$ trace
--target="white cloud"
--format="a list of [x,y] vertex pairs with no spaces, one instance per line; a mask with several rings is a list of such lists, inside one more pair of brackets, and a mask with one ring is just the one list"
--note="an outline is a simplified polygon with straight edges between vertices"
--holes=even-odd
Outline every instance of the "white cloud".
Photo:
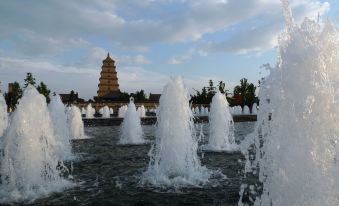
[[[56,64],[44,61],[37,61],[29,59],[18,59],[6,57],[0,57],[0,77],[5,79],[0,79],[4,86],[13,81],[18,81],[22,83],[27,72],[32,72],[37,81],[44,81],[53,92],[62,93],[67,93],[72,90],[79,92],[80,96],[89,99],[96,95],[98,80],[99,82],[100,70],[91,66],[71,66]],[[143,88],[146,92],[161,93],[164,86],[170,77],[160,73],[146,70],[140,67],[126,67],[117,67],[117,69],[119,82],[121,91],[134,92]],[[194,93],[193,88],[200,90],[202,87],[207,85],[209,79],[216,80],[214,81],[221,80],[214,76],[191,76],[189,77],[184,77],[185,82],[188,89],[191,93]],[[227,82],[230,88],[233,84]]]
[[[254,1],[244,0],[217,0],[207,1],[203,0],[153,1],[112,1],[108,0],[96,2],[88,0],[81,1],[63,2],[55,0],[41,2],[32,0],[28,5],[18,1],[1,1],[0,6],[0,36],[2,41],[13,42],[24,51],[31,51],[31,55],[57,51],[62,52],[69,48],[82,46],[86,42],[84,36],[99,36],[109,39],[110,43],[123,49],[129,48],[133,50],[146,51],[153,43],[169,43],[190,42],[200,40],[204,35],[227,29],[235,25],[245,23],[250,19],[257,18],[258,22],[275,20],[272,24],[280,24],[282,18],[276,18],[281,16],[280,0],[258,0]],[[315,17],[319,11],[323,13],[330,5],[314,0],[292,0],[291,4],[297,16],[308,16]],[[267,45],[257,45],[259,49]],[[244,50],[252,50],[252,48],[240,48]],[[243,29],[238,32],[249,32]],[[261,25],[266,32],[265,25]]]
[[140,54],[137,55],[133,56],[117,56],[116,59],[118,64],[121,65],[142,65],[149,64],[152,62],[149,60],[144,56]]
[[[110,53],[110,57],[114,60],[118,66],[137,66],[149,64],[152,62],[143,55],[141,54],[133,55],[135,56],[129,55],[117,55],[113,53]],[[98,47],[93,47],[88,49],[87,53],[84,58],[84,63],[96,66],[100,65],[103,59],[107,57],[108,52],[104,48]]]
[[190,49],[180,56],[176,56],[169,59],[168,62],[170,64],[181,64],[186,61],[190,60],[193,56],[194,54],[195,56],[196,50],[192,48]]

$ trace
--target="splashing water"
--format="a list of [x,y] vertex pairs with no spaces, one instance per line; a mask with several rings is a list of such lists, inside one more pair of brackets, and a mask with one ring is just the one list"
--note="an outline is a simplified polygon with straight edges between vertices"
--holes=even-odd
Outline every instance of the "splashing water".
[[84,133],[84,123],[83,123],[80,109],[76,106],[74,105],[73,104],[67,112],[67,120],[69,128],[70,135],[72,139],[83,139],[88,138]]
[[127,106],[125,105],[121,107],[120,107],[118,111],[118,117],[123,118],[124,118],[127,110]]
[[313,206],[320,205],[327,205],[331,206],[338,205],[339,199],[339,171],[337,159],[338,155],[339,127],[339,109],[338,105],[339,91],[338,77],[339,61],[339,35],[337,29],[328,22],[323,26],[306,18],[300,27],[294,24],[290,9],[286,0],[282,0],[286,22],[286,29],[279,39],[279,56],[277,65],[273,68],[269,67],[270,75],[266,77],[260,91],[260,108],[258,118],[258,127],[251,140],[257,149],[255,161],[250,162],[250,155],[245,151],[248,160],[247,169],[259,166],[259,176],[264,185],[262,196],[255,201],[256,205],[309,205]]
[[252,107],[252,114],[257,114],[258,110],[258,106],[255,102]]
[[86,118],[94,118],[95,110],[92,106],[91,103],[87,105],[86,112]]
[[0,136],[1,138],[3,134],[8,125],[8,121],[7,106],[4,98],[1,92],[0,94]]
[[250,110],[248,106],[246,104],[243,109],[243,114],[246,115],[250,114]]
[[235,144],[233,118],[230,112],[229,108],[228,103],[225,96],[218,91],[212,99],[209,118],[209,140],[208,144],[204,149],[208,150],[221,151],[232,151],[237,150],[237,145]]
[[56,151],[59,156],[62,160],[67,160],[72,159],[73,155],[72,153],[72,149],[70,141],[70,135],[69,128],[67,124],[67,118],[64,104],[62,102],[59,95],[58,95],[51,97],[51,101],[48,107],[54,128],[54,133],[58,144],[56,146]]
[[141,105],[138,109],[139,116],[142,117],[146,117],[146,111],[144,105]]
[[200,111],[198,107],[197,106],[194,110],[194,114],[197,116],[200,116]]
[[236,106],[232,107],[232,114],[237,115],[243,114],[242,113],[242,108],[239,106]]
[[157,114],[156,139],[155,144],[150,151],[150,161],[148,169],[143,175],[143,182],[147,182],[157,186],[171,186],[178,187],[188,185],[199,185],[207,182],[210,176],[210,171],[201,165],[200,161],[197,154],[198,144],[194,131],[193,115],[189,103],[189,96],[181,77],[177,77],[170,80],[164,88],[160,100],[160,105]]
[[3,154],[1,157],[1,166],[0,170],[2,183],[0,187],[0,203],[20,201],[27,199],[31,200],[48,194],[55,191],[60,191],[72,184],[60,177],[61,173],[58,169],[58,156],[55,151],[57,142],[54,136],[52,122],[47,107],[45,97],[38,93],[34,86],[28,85],[12,118],[12,121],[4,137],[3,146]]
[[146,141],[143,138],[143,134],[139,114],[136,109],[134,102],[134,98],[132,97],[131,96],[129,105],[128,106],[121,128],[121,134],[119,143],[122,144],[142,144]]
[[82,107],[81,109],[81,113],[82,115],[86,115],[86,108]]
[[105,106],[104,107],[100,109],[100,113],[102,114],[102,118],[110,118],[110,113],[111,115],[110,109],[107,105]]

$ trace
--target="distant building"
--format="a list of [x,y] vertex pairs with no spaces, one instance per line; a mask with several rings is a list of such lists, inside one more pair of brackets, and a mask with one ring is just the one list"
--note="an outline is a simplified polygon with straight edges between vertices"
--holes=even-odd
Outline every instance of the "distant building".
[[159,102],[161,95],[162,94],[152,94],[152,92],[149,96],[149,100],[150,102],[159,103]]
[[68,94],[59,94],[60,97],[63,103],[65,104],[69,103],[67,104],[76,103],[80,103],[84,102],[84,99],[80,98],[79,97],[77,92],[76,94],[73,90]]
[[103,64],[101,68],[101,70],[98,87],[97,96],[93,98],[97,100],[106,100],[106,101],[119,99],[121,94],[119,87],[117,73],[116,69],[115,62],[110,56],[108,52],[107,58],[103,60]]

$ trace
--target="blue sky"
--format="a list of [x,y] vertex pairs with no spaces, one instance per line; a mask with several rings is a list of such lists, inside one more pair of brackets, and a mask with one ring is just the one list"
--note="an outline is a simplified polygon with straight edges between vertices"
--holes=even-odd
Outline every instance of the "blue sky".
[[[0,5],[0,78],[3,90],[7,90],[7,83],[15,81],[22,82],[26,72],[32,72],[39,81],[44,81],[54,92],[65,93],[73,89],[79,92],[81,96],[87,99],[96,95],[97,86],[102,62],[108,51],[116,60],[120,89],[129,92],[144,89],[148,92],[159,93],[170,76],[182,75],[189,90],[198,89],[207,84],[209,79],[225,81],[228,89],[232,90],[241,78],[245,77],[255,83],[267,73],[260,68],[261,64],[269,63],[274,64],[276,56],[275,49],[278,35],[283,28],[283,18],[279,0],[112,0],[73,0],[69,1],[51,0],[47,1],[1,0]],[[328,19],[339,25],[339,1],[335,0],[322,1],[312,0],[290,0],[295,21],[300,23],[305,16],[315,20],[320,13],[322,20]]]

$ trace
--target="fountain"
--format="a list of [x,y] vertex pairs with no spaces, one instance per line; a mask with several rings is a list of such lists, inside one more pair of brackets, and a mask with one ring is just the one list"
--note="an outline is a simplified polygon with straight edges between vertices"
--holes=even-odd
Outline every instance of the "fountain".
[[118,117],[123,118],[124,118],[125,115],[127,110],[127,106],[125,105],[121,107],[120,107],[118,111]]
[[86,111],[86,118],[94,118],[95,110],[92,106],[90,102],[87,106]]
[[234,133],[233,118],[229,110],[228,102],[227,101],[225,95],[224,95],[218,91],[212,99],[209,118],[209,140],[208,144],[204,148],[205,150],[222,151],[233,151],[238,149],[237,145],[235,144]]
[[250,110],[248,106],[246,104],[243,109],[243,114],[246,115],[250,114]]
[[257,104],[255,102],[252,107],[252,113],[250,114],[257,114],[258,110],[257,108]]
[[0,95],[0,137],[2,136],[8,125],[8,121],[7,106],[4,98],[1,92]]
[[110,109],[107,105],[100,109],[101,112],[100,113],[102,114],[102,118],[110,118],[110,113],[111,115]]
[[132,96],[130,99],[130,104],[129,102],[128,107],[123,120],[121,128],[121,134],[119,143],[122,144],[142,144],[146,141],[143,138],[143,134],[141,126],[139,114],[136,109],[134,102],[134,98]]
[[194,113],[196,116],[200,116],[200,111],[198,107],[196,107],[194,111]]
[[114,113],[113,109],[111,108],[109,108],[110,115],[113,115]]
[[326,205],[333,206],[338,205],[339,189],[339,175],[338,156],[339,130],[338,126],[339,116],[338,98],[339,94],[338,76],[339,60],[339,32],[329,21],[323,25],[306,18],[300,26],[294,24],[290,9],[287,0],[282,0],[287,29],[279,37],[279,53],[277,66],[273,68],[267,65],[270,73],[265,79],[259,93],[260,103],[260,108],[258,116],[258,126],[254,135],[248,136],[245,141],[253,143],[256,150],[254,161],[245,149],[243,151],[248,160],[246,169],[250,172],[252,168],[259,166],[259,176],[263,184],[263,195],[255,201],[255,205]]
[[149,168],[143,174],[142,182],[146,182],[158,186],[170,186],[179,187],[187,185],[198,185],[206,183],[210,176],[210,171],[201,165],[200,161],[197,154],[198,145],[195,133],[193,119],[193,115],[190,108],[188,92],[185,87],[181,77],[177,77],[170,80],[164,88],[160,100],[160,105],[158,109],[157,116],[156,136],[155,143],[149,152],[150,158]]
[[77,106],[73,105],[72,105],[67,113],[67,120],[69,128],[70,135],[72,139],[83,139],[88,138],[84,133],[84,123],[83,123],[80,109]]
[[86,108],[82,107],[81,109],[81,113],[82,115],[86,115],[86,111],[87,113]]
[[146,115],[146,111],[144,105],[141,105],[138,109],[139,116],[141,117],[145,117]]
[[209,111],[208,107],[205,107],[204,110],[205,115],[208,116],[209,115]]
[[60,191],[67,187],[71,186],[71,183],[62,178],[60,169],[65,168],[59,161],[56,149],[58,142],[54,134],[52,122],[48,110],[45,97],[39,93],[32,85],[28,85],[24,92],[19,104],[13,114],[11,123],[8,128],[3,140],[1,161],[0,166],[1,179],[0,192],[0,202],[4,203],[22,201],[27,199],[32,200],[39,197],[48,195],[52,192]]
[[69,129],[67,123],[67,117],[64,104],[63,104],[59,95],[54,95],[56,96],[52,96],[50,104],[48,106],[52,122],[54,126],[54,134],[56,138],[57,143],[56,147],[56,151],[60,158],[60,159],[64,160],[68,160],[72,159],[73,156],[72,151],[72,147],[70,141],[70,136]]

